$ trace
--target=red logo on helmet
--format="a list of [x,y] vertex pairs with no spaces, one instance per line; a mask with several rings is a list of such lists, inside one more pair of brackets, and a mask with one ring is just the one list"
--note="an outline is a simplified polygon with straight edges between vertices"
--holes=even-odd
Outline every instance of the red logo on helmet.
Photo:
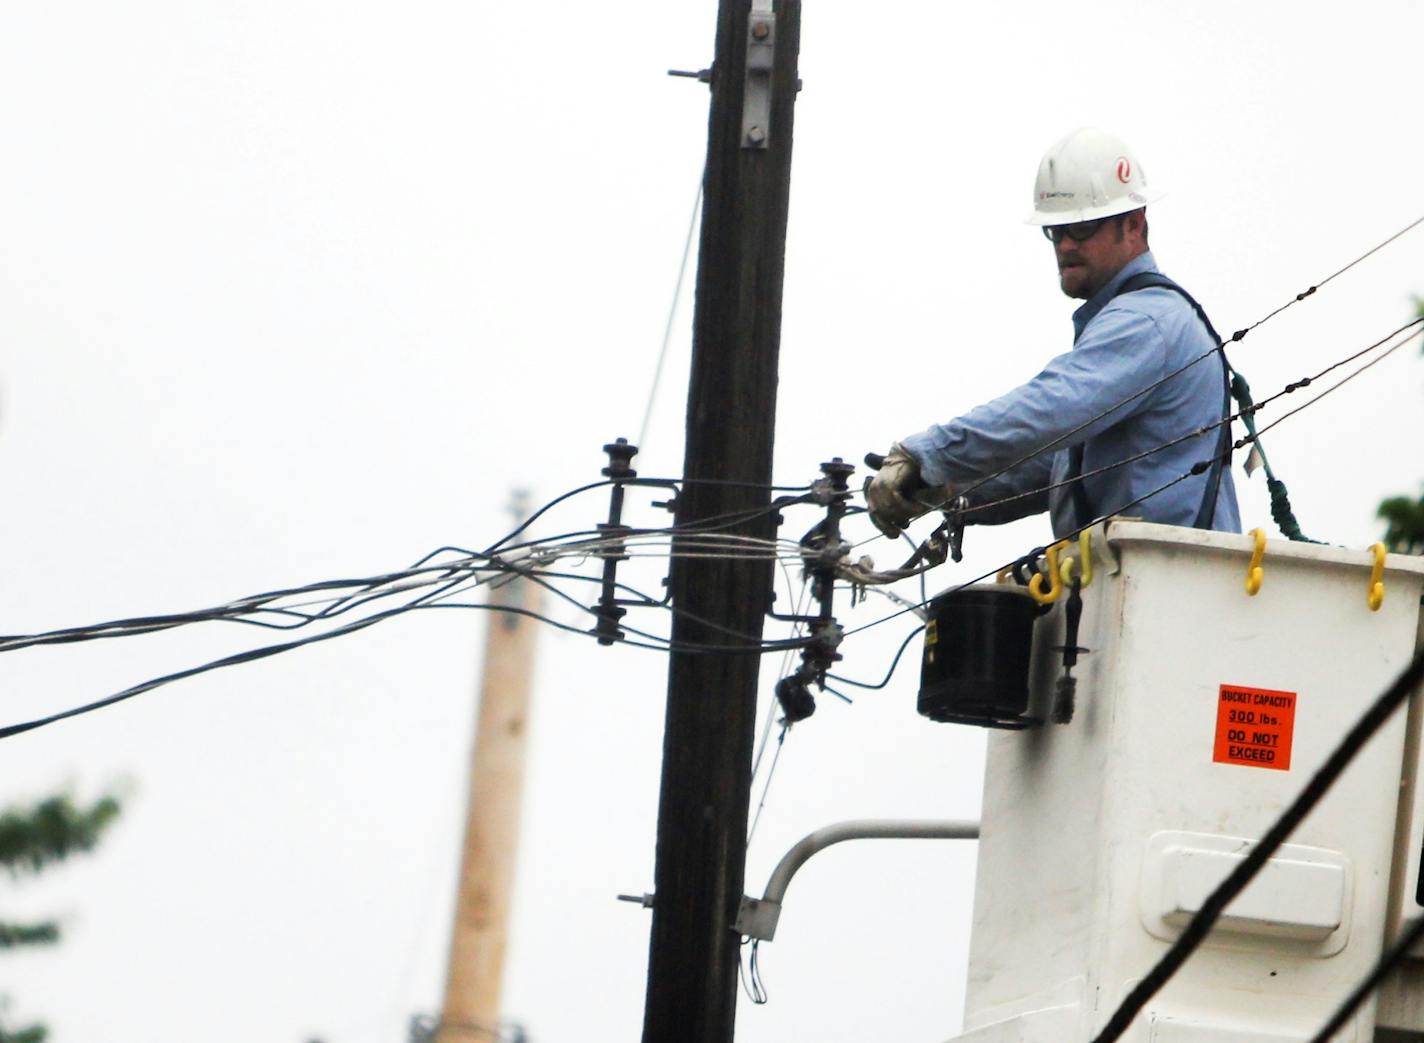
[[1130,182],[1132,173],[1131,164],[1130,160],[1126,156],[1117,158],[1116,173],[1118,179],[1121,183],[1126,184]]

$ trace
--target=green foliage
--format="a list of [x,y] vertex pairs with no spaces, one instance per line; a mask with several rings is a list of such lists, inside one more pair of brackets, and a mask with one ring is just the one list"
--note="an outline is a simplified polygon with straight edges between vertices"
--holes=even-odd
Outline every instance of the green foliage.
[[1388,525],[1382,541],[1391,552],[1410,554],[1424,554],[1424,495],[1416,501],[1402,495],[1385,499],[1378,507],[1377,516]]
[[0,949],[7,949],[29,944],[50,944],[59,940],[59,932],[57,924],[50,922],[28,925],[7,924],[0,921]]
[[47,799],[28,809],[11,808],[0,814],[0,864],[16,876],[24,872],[37,872],[47,864],[63,859],[73,853],[93,849],[104,829],[119,815],[119,803],[111,797],[103,798],[87,809],[77,808],[68,796],[60,795]]
[[48,1037],[48,1029],[43,1025],[36,1024],[22,1029],[10,1030],[0,1024],[0,1043],[45,1043]]
[[[1412,554],[1424,554],[1424,494],[1416,500],[1404,495],[1389,497],[1380,503],[1377,510],[1377,517],[1387,523],[1383,541],[1390,552]],[[1424,297],[1415,296],[1412,301],[1418,317],[1424,318]]]
[[[67,795],[56,795],[29,807],[13,807],[0,812],[0,864],[14,877],[38,872],[48,865],[66,858],[72,854],[91,850],[119,814],[120,805],[113,797],[105,797],[86,808],[79,808]],[[7,924],[0,920],[0,952],[27,945],[52,944],[59,939],[58,925],[52,922],[29,924]],[[17,1028],[0,1021],[0,1043],[44,1043],[48,1036],[46,1025],[38,1024]]]

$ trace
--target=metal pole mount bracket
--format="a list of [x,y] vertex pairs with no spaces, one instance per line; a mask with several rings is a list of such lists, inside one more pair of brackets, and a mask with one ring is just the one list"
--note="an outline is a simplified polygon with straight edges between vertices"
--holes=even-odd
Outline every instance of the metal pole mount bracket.
[[753,0],[748,25],[741,134],[741,147],[745,149],[767,149],[770,134],[771,104],[771,80],[775,62],[776,25],[771,0]]

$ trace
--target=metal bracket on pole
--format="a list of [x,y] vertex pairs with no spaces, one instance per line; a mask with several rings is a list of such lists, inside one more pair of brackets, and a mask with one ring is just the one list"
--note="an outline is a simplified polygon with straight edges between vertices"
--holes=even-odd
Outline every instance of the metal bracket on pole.
[[765,149],[769,142],[771,113],[771,79],[775,62],[775,17],[772,7],[772,0],[753,0],[748,25],[741,133],[741,147],[745,149]]
[[773,872],[761,900],[743,895],[732,929],[742,936],[758,940],[773,941],[786,891],[793,876],[810,857],[834,844],[853,839],[978,839],[981,824],[971,821],[917,820],[850,820],[830,825],[807,835],[785,854]]

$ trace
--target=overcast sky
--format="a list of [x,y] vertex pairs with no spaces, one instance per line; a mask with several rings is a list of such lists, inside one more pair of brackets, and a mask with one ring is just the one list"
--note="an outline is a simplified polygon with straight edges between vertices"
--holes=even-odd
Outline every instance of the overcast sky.
[[[603,443],[640,425],[705,151],[707,88],[664,72],[710,62],[716,5],[258,3],[14,3],[0,6],[0,633],[15,633],[216,604],[255,591],[400,568],[441,544],[488,545],[507,528],[510,489],[525,485],[539,501],[598,477]],[[851,459],[1011,387],[1070,344],[1072,303],[1057,292],[1050,249],[1024,219],[1039,155],[1083,123],[1123,135],[1166,198],[1151,211],[1154,254],[1227,331],[1251,323],[1424,213],[1424,147],[1418,139],[1424,6],[1413,3],[852,4],[808,1],[804,16],[778,409],[776,479],[800,484],[833,454]],[[48,1019],[56,1042],[391,1043],[440,996],[483,626],[480,613],[416,613],[340,640],[180,683],[114,708],[3,742],[0,801],[125,792],[125,815],[96,853],[32,881],[2,882],[0,915],[63,917],[62,947],[3,958],[13,1020]],[[542,640],[505,1009],[539,1042],[636,1039],[641,1021],[649,914],[613,895],[650,890],[666,660],[549,630]],[[974,845],[884,842],[838,847],[803,870],[761,964],[772,1002],[739,1014],[740,1040],[947,1040],[960,1028]],[[977,818],[984,737],[916,717],[914,658],[887,690],[822,709],[789,736],[749,858],[748,889],[808,830],[851,816]],[[1272,433],[1267,447],[1308,535],[1359,548],[1379,537],[1374,504],[1424,480],[1424,361],[1412,347]],[[1311,372],[1402,324],[1424,283],[1422,228],[1271,321],[1232,351],[1259,394]],[[1,724],[56,710],[256,644],[261,636],[214,624],[161,635],[0,655]],[[692,300],[685,295],[639,469],[678,474]],[[973,577],[1045,540],[1042,518],[968,536],[966,563],[931,577],[936,587]],[[900,620],[846,643],[844,674],[878,678],[911,625]],[[545,532],[587,528],[607,513],[601,492],[566,504]],[[1246,527],[1271,524],[1260,478],[1240,485]],[[633,495],[627,520],[651,525],[666,517]],[[884,614],[875,599],[841,618],[853,626]],[[816,516],[789,511],[784,536],[798,537]]]

